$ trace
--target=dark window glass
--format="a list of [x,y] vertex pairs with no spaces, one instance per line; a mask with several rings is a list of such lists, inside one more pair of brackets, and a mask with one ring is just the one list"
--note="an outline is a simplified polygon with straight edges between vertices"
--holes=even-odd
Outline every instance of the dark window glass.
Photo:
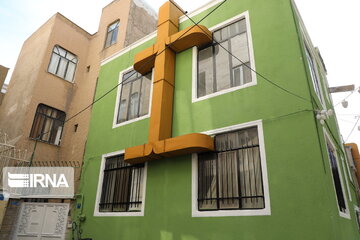
[[314,62],[311,54],[310,51],[306,45],[305,43],[305,49],[308,65],[310,73],[314,88],[316,93],[319,98],[320,101],[322,102],[320,87],[320,85],[318,77],[316,73],[316,66]]
[[33,124],[30,135],[31,138],[38,139],[39,141],[43,141],[52,144],[56,145],[60,145],[61,137],[62,132],[66,115],[64,112],[51,107],[47,106],[43,104],[39,104],[36,112]]
[[220,210],[243,209],[261,209],[265,208],[262,174],[258,134],[257,127],[254,127],[233,132],[216,135],[215,140],[216,151],[212,153],[203,153],[198,155],[198,210]]
[[99,208],[100,212],[116,212],[139,211],[141,210],[142,200],[143,178],[144,164],[132,165],[124,162],[124,155],[117,156],[106,158],[105,163],[101,196]]
[[117,123],[120,123],[146,115],[149,111],[150,94],[151,84],[151,72],[144,76],[143,76],[133,70],[123,74],[122,80],[120,97],[118,113],[117,119]]
[[339,171],[339,169],[335,152],[333,148],[328,144],[327,147],[329,157],[332,173],[333,180],[334,182],[337,199],[338,204],[340,211],[346,213],[346,209],[345,198],[343,192],[340,176]]
[[[245,19],[243,19],[216,31],[213,34],[214,39],[222,45],[220,46],[216,43],[204,49],[199,50],[198,57],[198,83],[197,96],[200,97],[216,92],[234,87],[243,85],[251,82],[250,58],[249,53]],[[224,48],[231,52],[235,57],[231,56]]]
[[74,75],[77,63],[77,58],[75,55],[56,45],[53,50],[53,51],[48,68],[48,72],[49,72],[58,76],[68,81],[72,82],[73,80]]
[[105,43],[105,48],[110,46],[116,43],[117,39],[119,23],[119,21],[116,21],[116,22],[112,24],[108,27],[107,32]]

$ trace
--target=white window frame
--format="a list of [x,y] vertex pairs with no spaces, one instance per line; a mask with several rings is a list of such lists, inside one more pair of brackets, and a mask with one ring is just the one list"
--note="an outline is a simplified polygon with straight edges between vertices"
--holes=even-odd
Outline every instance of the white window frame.
[[147,179],[147,164],[146,162],[144,166],[143,185],[141,210],[137,212],[100,212],[99,210],[99,206],[101,198],[102,189],[104,173],[106,159],[113,156],[122,155],[125,153],[125,150],[119,150],[119,151],[103,154],[102,156],[100,168],[96,198],[94,210],[94,216],[144,216],[145,200],[146,187]]
[[197,202],[198,194],[198,159],[197,154],[192,154],[192,217],[213,217],[236,216],[258,216],[271,215],[270,199],[266,159],[264,138],[262,120],[258,120],[249,122],[226,127],[203,132],[203,134],[212,135],[223,133],[231,132],[237,130],[256,126],[258,131],[259,143],[260,149],[261,165],[263,184],[265,203],[265,209],[241,210],[228,210],[206,211],[198,211],[198,200]]
[[246,25],[246,32],[248,40],[248,46],[250,62],[251,68],[255,71],[251,71],[251,77],[252,81],[243,85],[229,88],[200,97],[197,96],[198,74],[198,48],[193,46],[192,51],[192,101],[193,103],[214,97],[248,87],[257,85],[257,76],[255,66],[255,62],[252,37],[250,23],[249,11],[246,11],[234,17],[220,23],[208,29],[212,32],[222,28],[235,22],[245,19]]
[[121,85],[123,75],[128,72],[132,70],[133,70],[133,66],[130,67],[124,70],[119,73],[119,79],[118,83],[119,85],[117,89],[116,101],[115,106],[113,121],[113,127],[111,128],[116,128],[122,126],[135,122],[148,118],[151,116],[152,97],[153,89],[154,69],[152,69],[151,78],[151,85],[150,92],[149,107],[148,114],[129,120],[119,123],[117,123],[117,119],[119,108],[120,100],[120,96],[122,88],[122,83]]
[[335,203],[339,213],[339,216],[347,219],[351,219],[347,197],[345,193],[345,189],[343,181],[342,168],[343,170],[341,163],[340,165],[339,157],[336,146],[334,145],[333,141],[328,132],[325,128],[323,128],[325,143],[330,144],[334,151],[336,157],[336,161],[338,166],[338,169],[342,191],[344,198],[346,209],[346,213],[340,211],[338,204],[338,200],[337,198],[335,185],[332,173],[331,165],[327,147],[326,145],[326,155],[328,159],[329,163],[330,175],[333,185],[334,192],[336,200],[336,203]]

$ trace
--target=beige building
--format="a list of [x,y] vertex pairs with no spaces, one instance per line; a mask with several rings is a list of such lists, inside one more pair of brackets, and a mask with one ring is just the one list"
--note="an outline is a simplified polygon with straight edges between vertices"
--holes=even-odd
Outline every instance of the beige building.
[[4,83],[6,77],[9,69],[1,65],[0,66],[0,91],[1,89],[0,96],[0,106],[2,103],[2,101],[4,97],[5,93],[4,94],[3,89],[7,89],[7,85],[5,84]]
[[[95,89],[100,66],[100,61],[114,54],[123,48],[155,30],[157,21],[155,12],[140,0],[115,0],[103,8],[98,31],[95,35],[89,33],[59,13],[55,14],[25,41],[15,66],[7,92],[0,106],[0,128],[6,131],[13,144],[18,148],[29,150],[28,159],[32,158],[32,166],[40,166],[40,163],[59,166],[74,166],[78,168],[76,179],[78,179],[87,137],[90,119],[91,107],[75,117],[70,118],[93,102]],[[6,213],[0,233],[0,239],[10,239],[11,233],[16,235],[14,228],[17,217],[21,218],[20,206],[32,200],[19,199],[8,203],[16,210]],[[34,199],[38,202],[68,202],[70,200]],[[36,239],[41,239],[41,228],[38,234]]]

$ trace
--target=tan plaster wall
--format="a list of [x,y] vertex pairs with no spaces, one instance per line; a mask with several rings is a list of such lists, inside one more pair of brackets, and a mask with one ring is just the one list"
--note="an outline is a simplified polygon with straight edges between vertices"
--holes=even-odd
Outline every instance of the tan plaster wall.
[[[114,54],[126,46],[152,32],[156,29],[157,20],[143,9],[139,7],[130,0],[116,0],[103,8],[98,30],[95,34],[91,35],[63,16],[58,13],[51,18],[26,40],[19,57],[6,95],[3,103],[0,107],[0,129],[5,129],[11,138],[16,139],[16,147],[27,149],[30,153],[34,150],[35,141],[29,138],[30,133],[37,106],[42,103],[66,112],[67,118],[73,116],[93,101],[101,60]],[[33,161],[76,161],[81,163],[83,158],[91,115],[91,108],[90,108],[65,124],[60,147],[38,141]],[[73,83],[67,81],[47,72],[48,66],[54,45],[58,45],[79,57]],[[120,20],[119,29],[116,43],[106,48],[104,46],[108,26],[116,20]],[[78,130],[74,131],[74,124],[78,124]],[[80,177],[78,173],[76,178]]]

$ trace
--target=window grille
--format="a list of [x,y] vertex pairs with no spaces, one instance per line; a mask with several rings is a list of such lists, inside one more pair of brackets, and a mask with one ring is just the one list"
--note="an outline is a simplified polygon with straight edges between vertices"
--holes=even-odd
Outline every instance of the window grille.
[[124,162],[124,154],[112,157],[106,158],[105,163],[101,196],[99,207],[100,212],[118,212],[141,211],[142,197],[143,186],[144,164],[132,165]]
[[265,203],[263,185],[259,140],[258,136],[257,127],[254,127],[233,132],[221,134],[215,136],[215,143],[216,151],[211,153],[203,153],[198,155],[198,207],[199,211],[210,210],[261,209],[265,208]]

